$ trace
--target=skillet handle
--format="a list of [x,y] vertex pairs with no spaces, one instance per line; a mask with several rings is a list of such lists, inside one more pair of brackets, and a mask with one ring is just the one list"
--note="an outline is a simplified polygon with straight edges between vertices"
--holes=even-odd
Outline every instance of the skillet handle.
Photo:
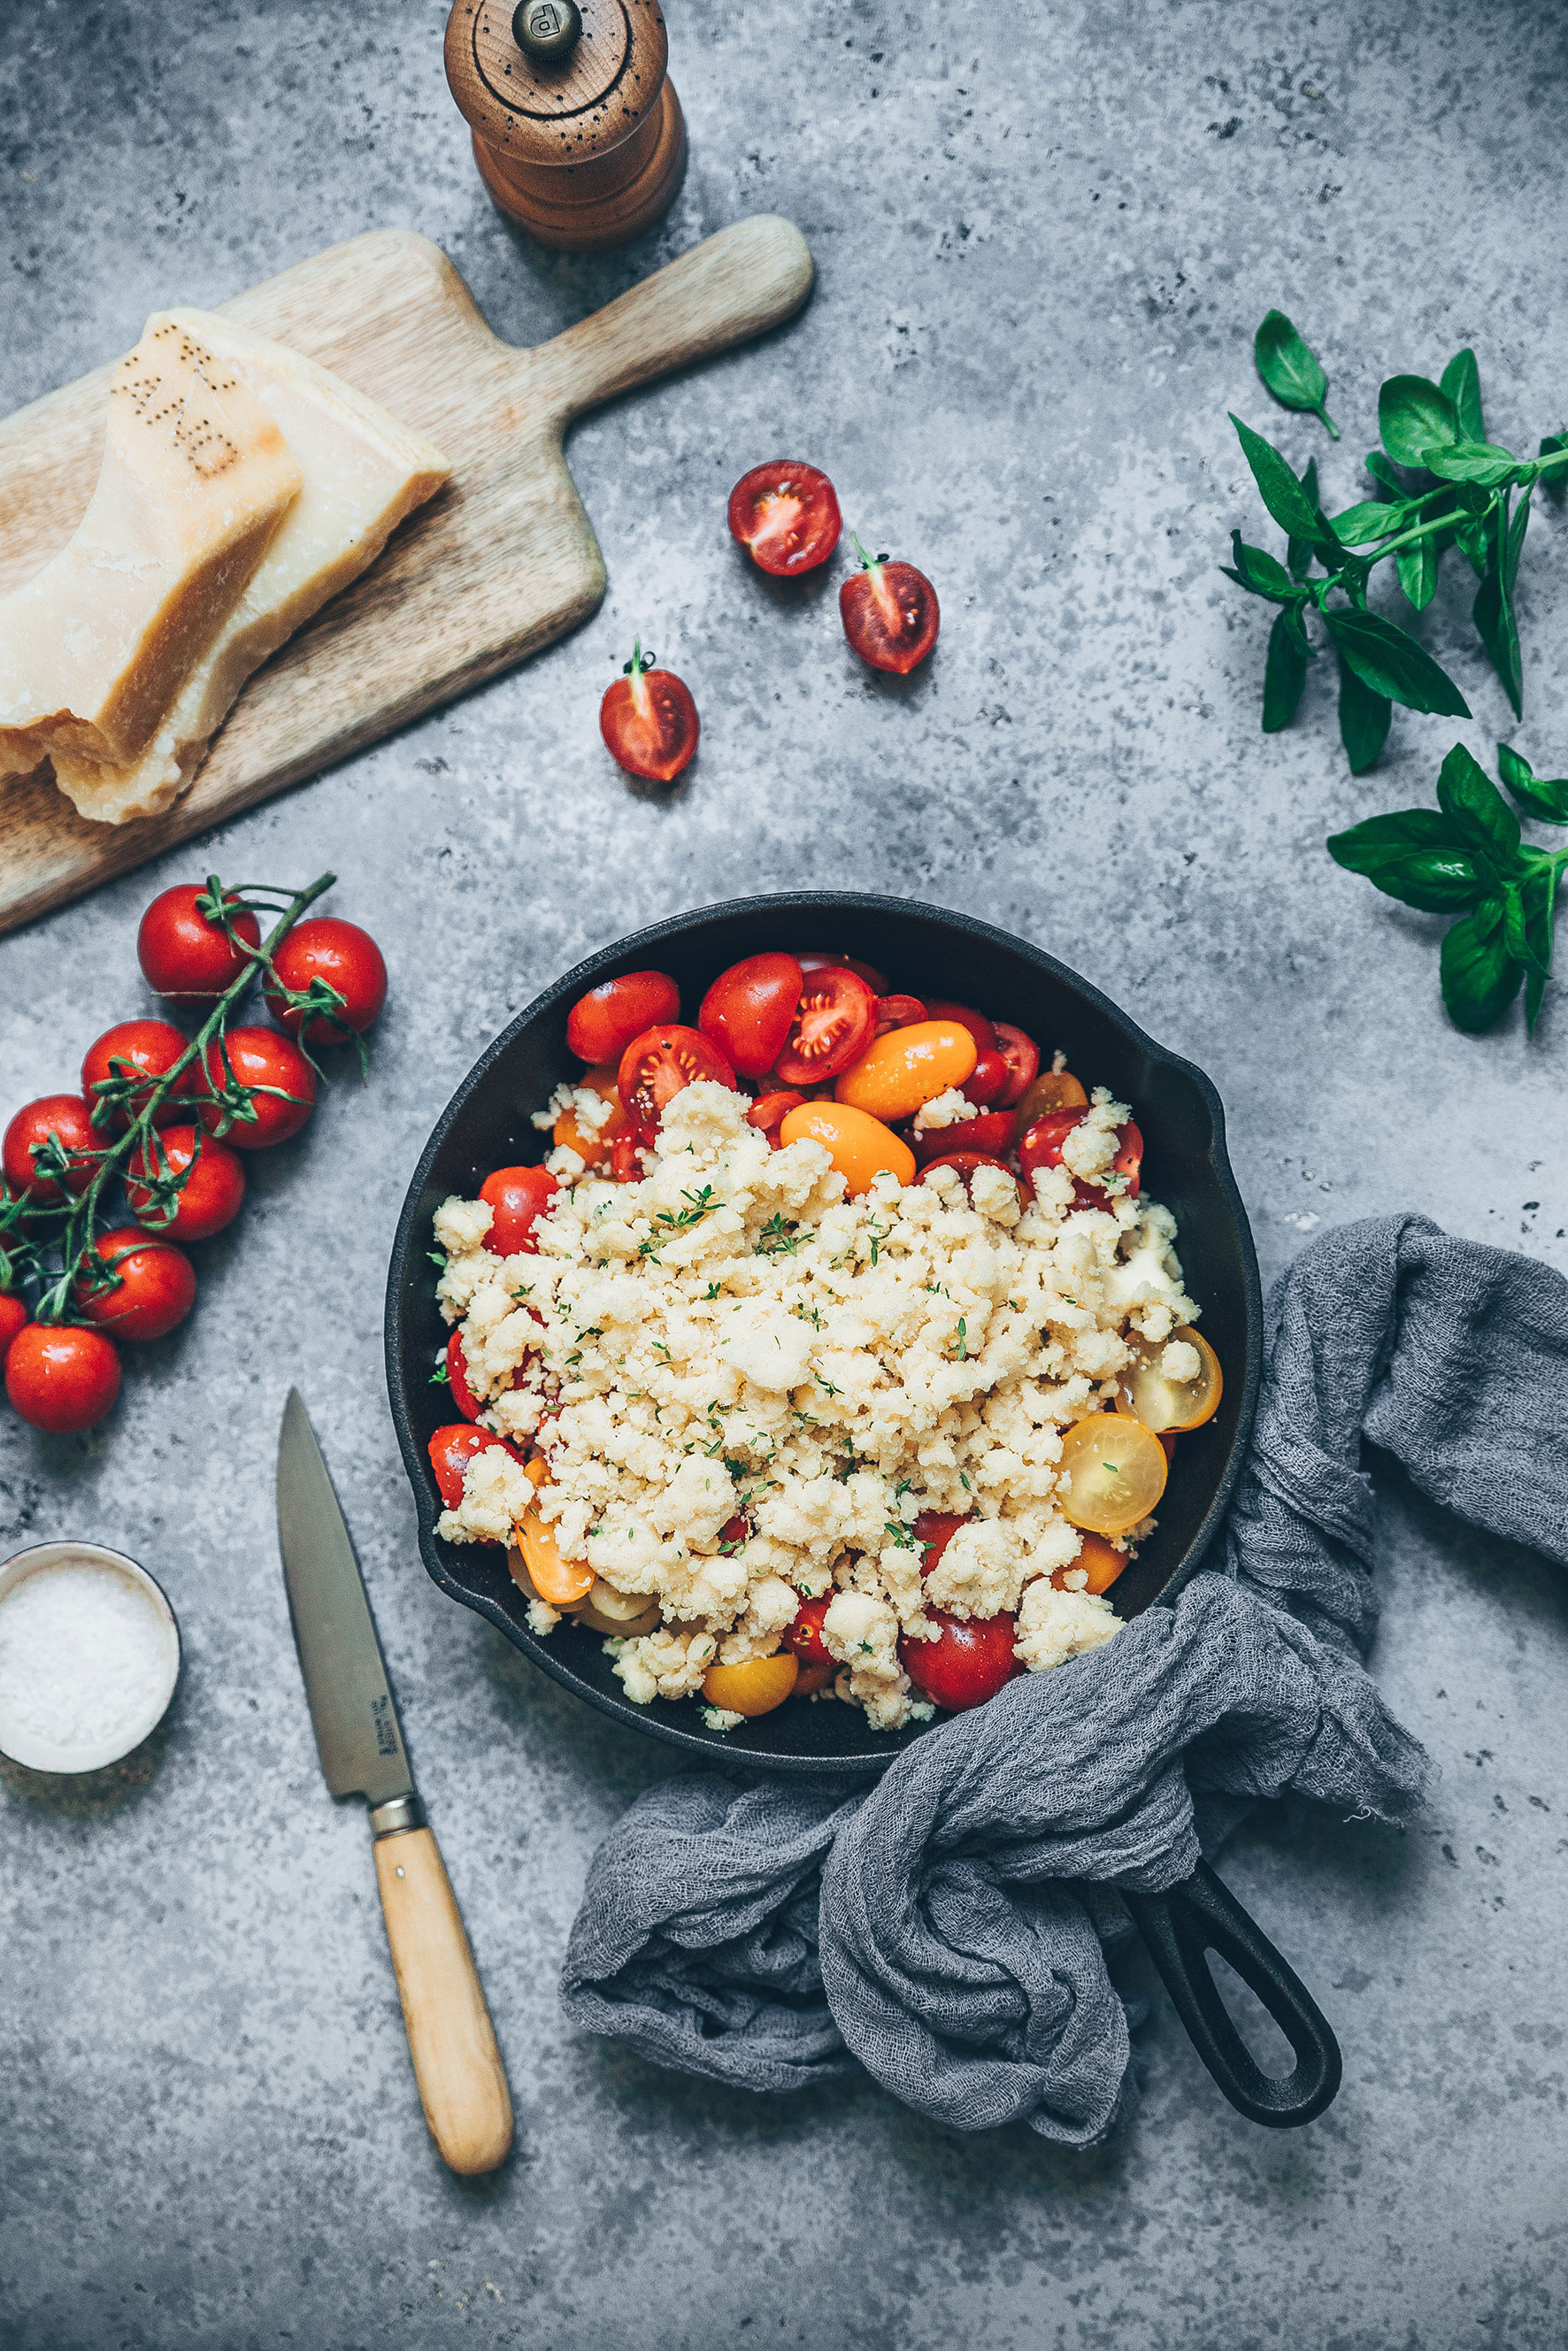
[[[1283,2127],[1305,2124],[1325,2111],[1340,2087],[1343,2060],[1333,2032],[1300,1979],[1211,1868],[1200,1860],[1191,1877],[1158,1893],[1119,1888],[1200,2058],[1227,2099],[1245,2116],[1266,2126]],[[1209,1949],[1216,1950],[1255,1992],[1288,2039],[1298,2061],[1291,2074],[1281,2079],[1263,2074],[1232,2022],[1206,1960]]]

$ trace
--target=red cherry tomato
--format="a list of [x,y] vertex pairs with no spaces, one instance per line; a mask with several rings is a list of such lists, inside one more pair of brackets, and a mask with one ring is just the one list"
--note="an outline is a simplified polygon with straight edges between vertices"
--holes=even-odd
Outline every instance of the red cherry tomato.
[[566,1036],[569,1050],[591,1065],[618,1062],[629,1044],[649,1028],[679,1020],[680,994],[674,979],[658,971],[638,971],[603,981],[578,1000],[568,1019]]
[[821,951],[807,951],[796,956],[804,973],[831,967],[842,967],[855,972],[865,980],[874,995],[880,997],[888,993],[888,981],[886,976],[868,963],[841,954]]
[[1011,1024],[1000,1021],[994,1023],[997,1048],[1007,1061],[1009,1073],[1006,1084],[996,1098],[998,1106],[1009,1108],[1016,1104],[1038,1074],[1040,1056],[1038,1045],[1021,1029]]
[[516,1166],[493,1171],[479,1187],[479,1197],[493,1208],[492,1222],[482,1245],[501,1258],[521,1252],[537,1253],[534,1227],[538,1216],[549,1213],[551,1199],[559,1187],[557,1178],[541,1165]]
[[602,698],[600,715],[601,733],[612,756],[625,771],[647,779],[669,783],[687,766],[697,749],[700,724],[694,699],[682,680],[672,672],[653,667],[655,655],[643,656],[639,639],[622,676],[613,681]]
[[517,1449],[490,1430],[458,1422],[439,1427],[429,1441],[428,1454],[444,1505],[455,1510],[461,1505],[465,1468],[476,1454],[498,1445],[520,1464],[524,1458]]
[[[317,1075],[294,1040],[269,1028],[251,1027],[230,1029],[225,1037],[229,1071],[237,1085],[256,1089],[251,1102],[254,1119],[235,1117],[223,1138],[238,1150],[256,1150],[280,1143],[298,1133],[309,1118],[317,1095]],[[206,1050],[204,1064],[209,1084],[218,1091],[228,1081],[222,1051],[216,1040]],[[216,1104],[207,1102],[197,1112],[201,1123],[208,1134],[214,1134],[224,1114]]]
[[644,1179],[644,1171],[641,1156],[642,1148],[635,1130],[620,1136],[612,1148],[612,1176],[617,1183],[636,1183]]
[[801,998],[784,1048],[776,1063],[777,1075],[787,1086],[809,1086],[834,1079],[860,1057],[873,1040],[878,996],[863,977],[846,965],[826,965],[804,972]]
[[27,1193],[37,1204],[55,1202],[61,1198],[61,1182],[37,1173],[33,1154],[54,1134],[68,1157],[65,1186],[75,1195],[86,1188],[93,1174],[93,1156],[104,1149],[103,1138],[91,1127],[89,1104],[80,1094],[58,1094],[39,1098],[23,1106],[7,1123],[0,1148],[0,1165],[6,1184],[15,1194]]
[[921,1575],[927,1576],[934,1572],[948,1543],[960,1526],[967,1522],[967,1515],[941,1512],[921,1512],[914,1522],[914,1531],[923,1549]]
[[120,1384],[120,1363],[113,1343],[99,1331],[79,1327],[28,1323],[13,1340],[5,1354],[5,1382],[7,1397],[21,1417],[32,1426],[50,1434],[77,1434],[92,1427],[111,1410]]
[[925,1022],[931,1017],[925,1004],[908,994],[879,995],[876,1008],[874,1035],[878,1038],[897,1029]]
[[687,1085],[697,1081],[714,1081],[737,1091],[735,1072],[727,1057],[698,1029],[674,1023],[653,1026],[631,1042],[622,1055],[618,1074],[618,1088],[626,1114],[639,1127],[643,1142],[651,1142],[668,1102]]
[[961,1088],[966,1099],[983,1108],[999,1102],[1009,1081],[1010,1073],[1008,1061],[999,1050],[992,1049],[979,1051],[974,1069]]
[[801,461],[778,460],[753,468],[735,486],[728,501],[727,517],[730,532],[766,573],[790,577],[818,567],[832,553],[841,532],[841,512],[833,486],[827,475]]
[[931,1130],[910,1139],[918,1164],[924,1166],[965,1156],[978,1160],[999,1157],[1012,1147],[1016,1138],[1016,1115],[1009,1111],[991,1111],[949,1127]]
[[779,1128],[785,1116],[802,1102],[803,1096],[794,1090],[781,1090],[758,1096],[747,1113],[747,1122],[768,1135],[773,1149],[780,1148]]
[[146,910],[138,931],[137,956],[147,983],[159,995],[182,1004],[193,1012],[207,1012],[248,967],[249,960],[234,942],[236,938],[254,949],[259,946],[261,934],[257,916],[236,899],[225,897],[229,928],[208,919],[197,904],[207,896],[204,886],[181,884],[161,893]]
[[[129,1077],[140,1077],[147,1082],[138,1085],[127,1109],[114,1111],[108,1121],[109,1132],[120,1133],[142,1109],[153,1084],[166,1073],[187,1050],[188,1039],[170,1023],[154,1019],[121,1022],[102,1034],[89,1050],[82,1066],[82,1095],[96,1108],[100,1099],[95,1089],[101,1083]],[[155,1113],[155,1123],[162,1126],[189,1115],[180,1098],[190,1092],[193,1071],[185,1072]]]
[[185,1252],[170,1240],[151,1238],[138,1226],[116,1228],[100,1236],[95,1243],[98,1256],[116,1278],[116,1287],[89,1290],[78,1286],[77,1307],[95,1325],[120,1340],[149,1342],[163,1337],[187,1317],[196,1298],[196,1275]]
[[[193,1242],[208,1238],[231,1222],[243,1202],[246,1187],[245,1169],[239,1156],[223,1141],[214,1141],[192,1125],[164,1129],[158,1139],[163,1157],[161,1165],[157,1150],[149,1157],[144,1144],[131,1155],[126,1196],[133,1216],[161,1238]],[[162,1207],[143,1181],[148,1176],[180,1175],[191,1170],[174,1198],[173,1220],[165,1221]]]
[[375,1022],[384,1004],[389,982],[385,962],[373,938],[358,925],[332,916],[302,921],[284,939],[272,959],[279,987],[270,977],[264,985],[264,996],[270,1016],[291,1036],[300,1036],[304,1010],[286,1005],[282,988],[304,994],[319,978],[344,1000],[334,1011],[312,1018],[303,1031],[305,1043],[328,1044],[345,1041],[346,1032],[361,1033]]
[[947,1166],[958,1172],[967,1188],[970,1178],[977,1168],[983,1165],[1000,1167],[1005,1174],[1013,1174],[1001,1158],[987,1152],[977,1150],[950,1150],[929,1160],[922,1169],[920,1180],[925,1183],[936,1168]]
[[834,1590],[819,1597],[802,1599],[795,1618],[784,1635],[784,1644],[799,1659],[810,1664],[835,1664],[823,1638],[822,1625],[828,1608],[838,1594]]
[[461,1332],[455,1329],[450,1335],[445,1352],[445,1364],[452,1399],[466,1422],[477,1423],[483,1407],[473,1393],[467,1381],[465,1353]]
[[[1030,1127],[1019,1144],[1019,1160],[1032,1186],[1036,1169],[1063,1165],[1062,1146],[1068,1134],[1088,1115],[1083,1108],[1072,1108],[1047,1114]],[[1135,1123],[1130,1121],[1118,1130],[1118,1147],[1112,1172],[1124,1179],[1117,1196],[1136,1199],[1140,1191],[1143,1137]],[[1111,1196],[1102,1184],[1090,1185],[1073,1176],[1073,1207],[1106,1207]]]
[[925,1697],[946,1710],[965,1710],[987,1700],[1026,1668],[1013,1653],[1017,1632],[1015,1616],[1005,1613],[986,1620],[963,1620],[932,1608],[926,1614],[940,1629],[936,1642],[905,1637],[898,1642],[900,1660],[911,1682]]
[[940,612],[935,589],[925,576],[907,562],[869,558],[857,538],[853,540],[863,568],[843,583],[840,592],[841,616],[849,645],[872,668],[900,674],[907,674],[930,652],[938,633]]
[[11,1293],[0,1293],[0,1364],[3,1364],[12,1341],[29,1321],[27,1307],[24,1300]]
[[974,1039],[978,1054],[995,1050],[997,1046],[996,1029],[990,1020],[972,1008],[948,1000],[933,1000],[928,1004],[927,1014],[928,1019],[956,1022],[966,1029]]
[[724,970],[704,997],[697,1019],[700,1030],[727,1059],[738,1073],[755,1079],[771,1070],[788,1038],[802,992],[803,975],[794,956],[772,951],[747,958]]

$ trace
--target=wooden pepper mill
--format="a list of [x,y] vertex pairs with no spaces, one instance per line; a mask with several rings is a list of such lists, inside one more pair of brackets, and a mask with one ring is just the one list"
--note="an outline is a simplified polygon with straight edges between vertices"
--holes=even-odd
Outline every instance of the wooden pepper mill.
[[687,147],[682,109],[667,73],[668,37],[658,0],[455,0],[445,34],[445,71],[456,104],[470,125],[479,174],[498,209],[544,245],[570,253],[603,250],[629,243],[660,218],[675,198],[684,174]]

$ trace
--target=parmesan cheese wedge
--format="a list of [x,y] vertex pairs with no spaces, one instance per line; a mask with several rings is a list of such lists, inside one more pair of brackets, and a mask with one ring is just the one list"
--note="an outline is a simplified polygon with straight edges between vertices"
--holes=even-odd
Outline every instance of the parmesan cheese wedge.
[[218,369],[238,380],[274,416],[304,473],[304,487],[235,608],[182,685],[145,751],[128,764],[55,753],[55,778],[83,816],[113,824],[157,812],[175,800],[193,781],[213,737],[250,674],[325,603],[373,563],[393,528],[446,482],[451,468],[434,445],[316,362],[218,316],[181,309],[151,322],[150,329],[171,328],[208,352]]
[[92,497],[74,537],[36,576],[0,601],[0,776],[29,772],[57,750],[116,760],[134,759],[144,749],[179,686],[231,612],[304,479],[273,416],[248,389],[169,319],[157,319],[115,371],[110,390],[104,458]]

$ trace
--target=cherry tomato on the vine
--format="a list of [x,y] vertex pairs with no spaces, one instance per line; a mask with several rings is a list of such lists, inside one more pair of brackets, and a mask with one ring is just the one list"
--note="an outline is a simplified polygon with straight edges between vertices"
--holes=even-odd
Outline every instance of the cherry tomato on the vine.
[[236,938],[254,949],[259,946],[261,935],[257,915],[236,899],[225,898],[229,928],[210,920],[197,904],[208,894],[203,885],[178,885],[161,893],[145,911],[138,932],[137,955],[145,979],[156,993],[179,1003],[193,1013],[209,1011],[250,964],[235,942]]
[[622,676],[612,682],[601,700],[600,717],[601,735],[612,756],[626,771],[649,780],[670,782],[685,768],[697,749],[700,724],[695,702],[684,682],[673,673],[654,667],[654,654],[643,655],[639,639]]
[[428,1455],[442,1499],[447,1509],[456,1510],[462,1503],[465,1468],[476,1455],[497,1445],[521,1465],[524,1456],[492,1431],[462,1422],[439,1427],[429,1441]]
[[802,1598],[794,1620],[783,1635],[785,1646],[805,1663],[819,1664],[834,1664],[822,1635],[822,1623],[828,1609],[838,1593],[831,1590],[818,1598]]
[[[139,1222],[161,1237],[188,1243],[205,1238],[225,1227],[238,1212],[246,1191],[245,1169],[239,1157],[225,1142],[213,1140],[193,1125],[164,1129],[157,1139],[163,1158],[142,1144],[131,1156],[127,1185],[127,1201]],[[145,1179],[190,1173],[173,1198],[174,1212],[172,1221],[165,1221],[162,1207]]]
[[778,1076],[789,1087],[816,1084],[836,1077],[860,1057],[873,1040],[878,996],[865,979],[846,965],[825,965],[803,971],[802,993],[783,1049],[775,1064]]
[[1007,1081],[996,1098],[998,1106],[1010,1108],[1018,1102],[1037,1076],[1040,1058],[1039,1046],[1023,1030],[1009,1023],[998,1021],[994,1024],[997,1050],[1003,1055],[1008,1066]]
[[632,1040],[653,1026],[679,1020],[680,995],[674,979],[659,971],[637,971],[602,981],[577,1000],[568,1019],[566,1035],[569,1050],[589,1064],[617,1063]]
[[985,1620],[964,1620],[938,1609],[928,1609],[927,1617],[939,1627],[936,1641],[904,1637],[898,1644],[900,1660],[913,1685],[937,1706],[951,1711],[964,1710],[984,1702],[1026,1669],[1014,1654],[1017,1631],[1015,1616],[1004,1613]]
[[[135,1019],[117,1024],[95,1040],[84,1059],[81,1074],[83,1096],[96,1108],[100,1098],[94,1090],[100,1083],[129,1077],[140,1080],[127,1107],[112,1111],[107,1124],[110,1132],[120,1133],[141,1113],[154,1084],[176,1063],[188,1048],[188,1039],[169,1022],[156,1019]],[[185,1071],[155,1113],[155,1123],[161,1126],[189,1117],[189,1105],[181,1099],[189,1094],[193,1072]]]
[[13,1339],[5,1357],[5,1394],[21,1417],[32,1426],[49,1434],[77,1434],[94,1426],[112,1408],[120,1384],[120,1363],[113,1343],[99,1331],[82,1327],[29,1323]]
[[[299,1132],[310,1116],[317,1094],[316,1073],[297,1043],[274,1029],[246,1027],[229,1030],[224,1041],[233,1079],[240,1086],[256,1089],[251,1099],[252,1118],[235,1116],[223,1139],[242,1151],[260,1149],[283,1142]],[[207,1081],[216,1091],[226,1083],[223,1047],[215,1039],[203,1058]],[[198,1110],[199,1120],[209,1134],[215,1134],[224,1113],[215,1103],[206,1103]]]
[[0,1364],[2,1364],[12,1342],[30,1320],[26,1301],[13,1293],[0,1292]]
[[302,1031],[305,1043],[329,1044],[345,1041],[348,1032],[361,1033],[374,1023],[384,1004],[388,985],[387,968],[378,945],[361,926],[333,916],[303,921],[287,935],[272,958],[275,974],[264,983],[264,998],[271,1016],[287,1033],[298,1038],[305,1017],[302,1008],[287,1005],[282,989],[305,994],[318,978],[334,990],[344,1001],[329,1014],[313,1016]]
[[736,1074],[727,1056],[699,1030],[675,1022],[653,1026],[627,1045],[621,1061],[618,1081],[622,1104],[645,1142],[651,1142],[668,1102],[687,1085],[697,1081],[714,1081],[737,1092]]
[[164,1336],[184,1320],[195,1301],[196,1276],[186,1253],[171,1240],[151,1237],[134,1225],[104,1233],[96,1241],[97,1256],[116,1278],[115,1287],[89,1290],[78,1284],[76,1300],[80,1312],[116,1339],[148,1343]]
[[17,1111],[7,1124],[0,1148],[0,1168],[12,1192],[27,1194],[37,1204],[52,1203],[61,1199],[61,1182],[37,1172],[34,1155],[54,1134],[67,1155],[68,1165],[64,1186],[74,1194],[79,1194],[90,1182],[93,1171],[91,1155],[104,1149],[103,1138],[90,1126],[90,1104],[79,1094],[57,1094],[36,1099]]
[[840,592],[841,616],[849,645],[872,668],[904,675],[929,653],[938,633],[940,616],[936,593],[929,580],[912,564],[867,556],[857,537],[853,542],[863,568],[844,582]]
[[727,511],[728,528],[737,542],[747,548],[761,570],[778,576],[792,576],[821,566],[833,551],[842,530],[840,507],[831,479],[817,468],[801,461],[778,460],[751,468],[731,491]]
[[771,1070],[789,1036],[802,993],[803,975],[795,956],[782,952],[768,952],[746,958],[724,970],[704,996],[698,1016],[698,1028],[742,1075],[756,1079]]
[[537,1253],[538,1244],[533,1229],[538,1216],[548,1213],[558,1186],[557,1178],[540,1165],[514,1165],[492,1172],[479,1187],[479,1197],[493,1208],[492,1221],[483,1241],[486,1249],[503,1258],[520,1252]]
[[785,1089],[758,1095],[747,1113],[747,1123],[767,1134],[774,1149],[781,1147],[780,1128],[785,1116],[802,1103],[803,1096],[794,1090]]

